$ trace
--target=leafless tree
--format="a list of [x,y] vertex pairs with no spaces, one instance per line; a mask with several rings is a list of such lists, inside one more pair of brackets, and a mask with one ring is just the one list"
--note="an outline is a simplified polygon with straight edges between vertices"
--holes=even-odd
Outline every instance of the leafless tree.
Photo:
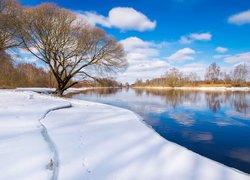
[[164,77],[165,77],[166,84],[172,87],[174,87],[178,86],[182,78],[182,73],[176,68],[172,68],[170,69],[166,72]]
[[144,80],[138,79],[137,78],[134,84],[137,86],[143,86],[144,82],[142,81]]
[[[25,76],[26,82],[26,86],[39,87],[48,87],[49,85],[49,72],[44,71],[44,69],[36,67],[36,65],[34,64],[18,64],[16,67],[18,73],[23,75],[24,78]],[[21,79],[20,76],[19,79]]]
[[37,58],[37,59],[42,61],[48,65],[57,82],[57,88],[56,93],[61,96],[65,90],[78,83],[78,79],[71,80],[77,76],[83,78],[97,78],[92,74],[114,73],[123,70],[127,67],[127,61],[125,58],[123,47],[114,39],[104,33],[104,31],[98,28],[88,26],[87,23],[83,23],[78,19],[76,15],[69,11],[52,4],[41,4],[39,6],[25,9],[23,13],[19,35],[25,48]]
[[221,74],[221,72],[220,68],[216,63],[212,63],[208,68],[206,73],[205,75],[205,79],[213,83],[217,82],[220,78]]
[[232,79],[230,74],[226,72],[221,72],[221,78],[225,85],[227,85],[231,83],[232,81]]
[[250,71],[246,64],[240,64],[238,65],[234,68],[234,69],[232,73],[232,78],[234,82],[234,84],[239,86],[244,85],[242,84],[246,82],[250,72],[248,71]]
[[198,73],[193,72],[189,73],[189,74],[188,78],[189,76],[189,80],[192,85],[196,85],[198,83],[196,82],[200,80],[200,79],[198,75],[196,74]]
[[9,48],[15,47],[19,45],[19,41],[17,41],[16,30],[16,25],[18,24],[17,17],[20,11],[20,7],[17,2],[16,0],[0,0],[0,51],[3,51]]

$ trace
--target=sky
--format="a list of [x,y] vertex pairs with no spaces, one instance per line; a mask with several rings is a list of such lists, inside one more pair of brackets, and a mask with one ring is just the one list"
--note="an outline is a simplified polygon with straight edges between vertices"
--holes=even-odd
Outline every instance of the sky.
[[[124,47],[129,65],[128,69],[124,72],[119,74],[117,80],[131,83],[138,79],[149,79],[163,75],[170,67],[175,67],[186,73],[194,72],[203,77],[206,69],[212,62],[216,62],[223,70],[228,72],[239,63],[250,63],[250,0],[143,0],[60,0],[50,0],[50,1],[75,13],[80,17],[86,18],[91,25],[101,27],[110,35],[116,38]],[[23,6],[33,6],[49,1],[37,0],[21,0]]]

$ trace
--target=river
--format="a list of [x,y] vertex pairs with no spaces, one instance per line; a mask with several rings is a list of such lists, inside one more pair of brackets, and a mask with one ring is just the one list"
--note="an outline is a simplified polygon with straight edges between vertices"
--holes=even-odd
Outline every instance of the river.
[[88,90],[78,93],[68,94],[68,97],[85,100],[103,103],[128,109],[140,115],[145,123],[152,127],[156,132],[166,139],[170,141],[185,147],[201,155],[244,172],[250,174],[250,92],[224,92],[171,90],[155,90],[133,89],[105,88],[99,89]]

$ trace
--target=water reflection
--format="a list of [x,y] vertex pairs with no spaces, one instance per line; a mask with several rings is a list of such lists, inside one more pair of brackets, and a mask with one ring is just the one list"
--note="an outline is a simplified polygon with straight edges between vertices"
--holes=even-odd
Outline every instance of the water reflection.
[[250,123],[250,93],[244,92],[217,92],[209,91],[205,92],[199,91],[169,90],[135,89],[116,89],[106,88],[104,89],[96,89],[68,95],[74,98],[100,102],[117,106],[129,109],[137,113],[142,116],[145,122],[154,128],[155,131],[168,140],[174,142],[202,155],[245,172],[250,173]]
[[250,102],[249,93],[245,92],[223,92],[209,91],[203,92],[199,91],[195,91],[173,90],[167,90],[147,89],[135,89],[135,91],[136,95],[141,96],[145,93],[148,96],[152,95],[156,96],[160,96],[166,99],[166,104],[174,108],[179,105],[184,103],[189,103],[194,104],[198,103],[203,100],[201,96],[205,94],[205,98],[207,105],[212,112],[216,112],[220,110],[221,108],[221,104],[229,104],[234,107],[236,111],[242,113],[246,114],[250,107]]
[[220,94],[216,94],[214,93],[210,94],[206,93],[205,96],[208,106],[212,112],[217,112],[219,111],[221,107],[221,103],[223,103],[223,98]]
[[183,113],[185,112],[181,113],[169,112],[168,116],[170,116],[168,117],[174,120],[181,125],[188,126],[192,126],[195,122],[195,120],[194,115],[193,115],[190,113]]
[[211,133],[207,132],[205,132],[193,134],[193,132],[189,131],[185,131],[182,133],[184,138],[193,139],[191,140],[196,142],[201,141],[206,141],[207,143],[211,143],[213,138],[213,135]]
[[[93,95],[98,95],[100,97],[105,97],[112,96],[112,95],[117,93],[123,89],[121,88],[98,88],[96,89],[88,89],[81,92],[80,91],[80,95],[81,94],[91,95],[95,94]],[[74,92],[67,94],[66,97],[71,97],[75,95],[79,94],[79,93],[79,92]]]

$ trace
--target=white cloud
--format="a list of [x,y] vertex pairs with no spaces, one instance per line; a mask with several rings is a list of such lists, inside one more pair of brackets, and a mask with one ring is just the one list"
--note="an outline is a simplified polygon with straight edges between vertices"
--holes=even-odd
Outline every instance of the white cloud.
[[[22,55],[31,55],[30,51],[26,50],[28,49],[22,48],[18,48],[19,53]],[[31,47],[30,50],[34,53],[36,54],[39,53],[38,49],[34,47]]]
[[16,63],[35,63],[39,61],[34,57],[29,55],[28,55],[13,53],[9,54],[11,55],[12,59],[14,59]]
[[248,11],[241,12],[237,14],[233,15],[230,17],[229,16],[228,22],[232,24],[240,25],[249,24],[250,22],[250,10],[246,10]]
[[203,41],[207,41],[211,40],[212,36],[210,33],[203,33],[197,34],[199,33],[192,33],[194,34],[190,34],[190,38],[196,40]]
[[192,72],[192,73],[196,73],[201,79],[203,79],[205,74],[205,71],[209,64],[199,62],[198,64],[198,62],[194,62],[194,63],[187,64],[176,68],[180,69],[180,71],[186,74],[188,74]]
[[120,44],[121,42],[126,51],[130,51],[138,49],[146,49],[144,48],[152,49],[149,47],[152,47],[156,45],[152,42],[147,41],[143,41],[143,40],[137,37],[130,37],[126,39],[120,41]]
[[187,36],[182,36],[179,41],[181,44],[190,44],[194,41],[191,39]]
[[228,63],[249,63],[250,61],[250,52],[245,52],[247,53],[240,53],[235,55],[231,55],[227,57],[224,58],[224,61]]
[[232,55],[227,55],[223,54],[225,55],[214,55],[213,58],[216,59],[223,59],[227,57],[230,57]]
[[105,27],[109,27],[110,29],[111,25],[107,18],[103,16],[98,14],[95,12],[78,12],[76,13],[79,18],[82,19],[87,20],[88,23],[90,23],[90,25],[95,26],[97,24],[99,24]]
[[87,20],[90,24],[94,25],[98,24],[109,28],[114,27],[123,30],[131,30],[144,31],[151,30],[155,29],[156,25],[156,21],[151,21],[147,16],[140,12],[132,8],[126,7],[118,7],[111,9],[109,12],[108,17],[103,16],[98,14],[94,12],[87,12],[77,13],[78,16],[87,19]]
[[[16,50],[12,51],[13,50],[7,51],[8,53],[14,61],[15,63],[20,64],[26,63],[30,64],[34,64],[38,67],[44,69],[46,72],[48,69],[48,68],[46,64],[40,60],[38,59],[27,50],[22,48],[17,48]],[[32,47],[31,50],[35,53],[37,53],[38,52],[36,48]]]
[[218,53],[224,53],[228,51],[228,48],[221,47],[217,47],[216,50]]
[[163,60],[159,59],[158,57],[160,53],[159,51],[160,47],[161,49],[162,43],[158,44],[151,42],[147,41],[143,41],[143,40],[137,37],[130,37],[128,38],[120,41],[120,42],[124,47],[127,55],[127,59],[129,63],[129,66],[127,70],[123,73],[119,75],[118,80],[122,81],[123,82],[128,82],[132,83],[133,82],[137,79],[150,79],[161,76],[166,71],[169,66],[169,64]]
[[195,50],[194,50],[190,48],[183,48],[185,49],[181,49],[176,52],[170,56],[166,58],[167,60],[172,61],[180,62],[181,61],[194,60],[193,54],[194,55],[196,53]]
[[212,37],[211,33],[207,32],[208,33],[194,33],[184,36],[181,37],[179,41],[182,44],[190,44],[195,41],[209,41],[213,38]]

